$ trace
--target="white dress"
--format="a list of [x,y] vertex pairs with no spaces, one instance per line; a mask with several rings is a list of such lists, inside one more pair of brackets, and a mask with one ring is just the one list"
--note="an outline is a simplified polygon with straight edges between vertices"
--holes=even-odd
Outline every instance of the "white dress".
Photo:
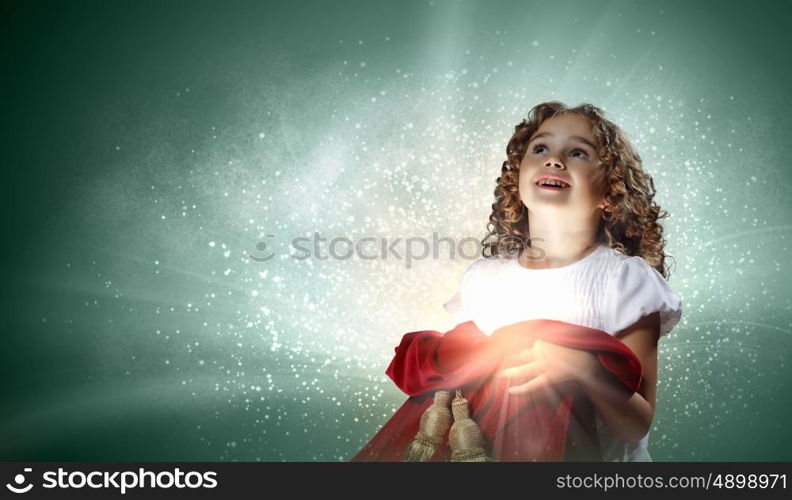
[[[595,250],[576,262],[563,267],[547,269],[528,269],[519,264],[516,257],[495,256],[476,260],[469,265],[463,276],[459,291],[442,305],[458,323],[471,320],[486,334],[490,335],[500,327],[521,321],[537,319],[557,320],[601,330],[618,338],[621,331],[635,323],[641,316],[660,311],[660,337],[667,335],[681,318],[682,301],[659,272],[639,256],[627,256],[605,245],[599,245]],[[648,451],[649,432],[636,445],[630,445],[612,435],[598,415],[597,424],[605,461],[652,461]]]

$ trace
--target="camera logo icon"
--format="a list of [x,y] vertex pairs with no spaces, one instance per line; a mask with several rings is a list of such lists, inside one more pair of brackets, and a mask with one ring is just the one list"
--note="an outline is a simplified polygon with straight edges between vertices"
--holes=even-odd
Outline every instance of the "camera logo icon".
[[[14,482],[17,486],[7,483],[6,486],[11,492],[16,493],[25,493],[29,491],[33,488],[33,484],[28,484],[27,486],[23,486],[26,480],[25,475],[20,473],[15,475]],[[24,468],[24,473],[32,472],[32,468]]]

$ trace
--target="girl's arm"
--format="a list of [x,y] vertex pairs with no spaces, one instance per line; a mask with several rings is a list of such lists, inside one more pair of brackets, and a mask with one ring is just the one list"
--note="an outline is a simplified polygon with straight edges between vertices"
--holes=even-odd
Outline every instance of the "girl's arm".
[[585,377],[578,380],[594,404],[596,409],[613,433],[625,442],[632,444],[637,442],[649,432],[653,418],[656,399],[657,361],[657,343],[659,336],[660,314],[656,312],[643,317],[622,332],[622,342],[633,351],[642,363],[643,378],[637,393],[631,393],[621,384],[612,384],[610,377],[600,363],[594,363],[595,369]]

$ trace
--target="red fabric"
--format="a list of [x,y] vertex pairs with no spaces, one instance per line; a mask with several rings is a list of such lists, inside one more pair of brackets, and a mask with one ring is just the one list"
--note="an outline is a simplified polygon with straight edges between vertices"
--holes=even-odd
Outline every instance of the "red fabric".
[[[488,337],[471,321],[463,322],[444,334],[434,330],[408,332],[403,338],[386,373],[409,398],[359,452],[353,457],[351,461],[401,461],[405,449],[418,431],[420,418],[426,408],[432,404],[434,391],[460,388],[470,404],[471,416],[478,424],[486,439],[489,455],[497,461],[562,461],[601,460],[592,403],[577,383],[562,387],[547,385],[528,395],[508,394],[507,387],[527,382],[524,378],[494,378],[494,374],[503,369],[524,363],[512,357],[539,339],[567,347],[591,351],[612,378],[609,382],[622,386],[631,393],[638,391],[642,377],[641,363],[635,354],[619,340],[603,331],[553,320],[533,320],[520,322],[501,328]],[[451,453],[446,437],[430,461],[448,461]]]

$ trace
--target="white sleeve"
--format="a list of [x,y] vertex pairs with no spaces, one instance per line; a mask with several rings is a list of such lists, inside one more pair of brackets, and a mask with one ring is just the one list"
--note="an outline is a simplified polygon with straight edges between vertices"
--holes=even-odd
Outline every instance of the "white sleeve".
[[456,293],[443,304],[446,311],[453,317],[456,324],[467,321],[472,320],[472,314],[470,314],[470,308],[466,306],[466,285],[470,282],[470,278],[474,271],[475,265],[481,260],[476,260],[468,266],[463,275],[459,289]]
[[632,325],[642,317],[654,312],[660,311],[660,337],[668,334],[680,319],[682,314],[682,302],[680,296],[675,293],[662,275],[642,258],[638,256],[632,256],[621,262],[609,282],[606,291],[606,307],[610,325],[610,330],[614,335]]
[[457,324],[468,320],[467,315],[464,308],[462,304],[461,295],[461,290],[455,293],[452,297],[443,304],[443,306],[448,313],[452,316]]

